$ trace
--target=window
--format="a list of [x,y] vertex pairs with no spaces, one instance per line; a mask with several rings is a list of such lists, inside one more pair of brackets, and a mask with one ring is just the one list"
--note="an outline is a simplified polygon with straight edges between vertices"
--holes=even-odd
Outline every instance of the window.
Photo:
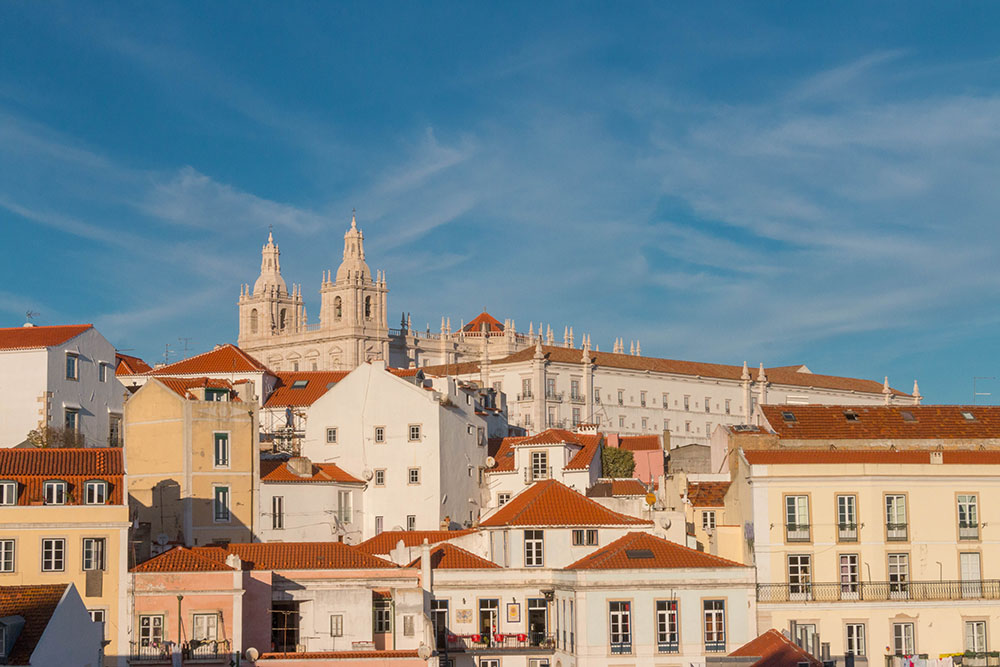
[[208,402],[226,402],[229,397],[229,390],[225,389],[220,389],[206,388],[205,393],[205,400]]
[[662,653],[675,653],[679,651],[678,609],[676,600],[657,600],[656,605],[656,627],[658,651]]
[[889,541],[907,541],[906,497],[901,494],[885,495],[886,523],[886,539]]
[[987,653],[986,634],[986,621],[983,620],[965,621],[965,651],[975,653]]
[[556,379],[551,377],[546,379],[546,398],[557,398],[556,389]]
[[624,391],[620,389],[619,389],[617,393],[618,405],[624,405]]
[[572,542],[573,546],[594,546],[598,544],[598,531],[595,529],[574,529],[572,532]]
[[787,556],[788,579],[789,585],[789,595],[794,599],[808,599],[811,595],[811,555],[807,554],[791,554]]
[[66,482],[60,481],[46,481],[43,485],[44,502],[48,505],[61,505],[66,503],[66,496],[67,486]]
[[726,647],[725,624],[725,600],[719,599],[715,600],[704,600],[703,605],[705,648],[707,652],[724,652]]
[[858,554],[843,554],[839,556],[839,563],[841,590],[841,598],[852,599],[856,598],[859,592],[859,558]]
[[105,553],[106,551],[106,542],[105,538],[83,538],[83,570],[106,570],[106,565]]
[[962,594],[962,598],[979,598],[983,597],[983,589],[981,563],[981,554],[978,552],[963,552],[959,554],[960,558],[960,571]]
[[214,433],[214,462],[215,467],[228,467],[230,464],[230,458],[229,437],[228,433]]
[[630,654],[632,650],[631,643],[631,603],[627,601],[609,601],[609,621],[611,654]]
[[156,646],[162,643],[164,639],[163,630],[163,616],[159,615],[141,615],[139,618],[139,643],[140,647],[145,647]]
[[375,426],[374,429],[374,439],[375,443],[385,443],[385,426]]
[[330,616],[330,633],[332,637],[342,637],[344,633],[343,614],[335,614]]
[[214,505],[214,521],[218,523],[230,522],[230,489],[226,486],[218,486],[213,489]]
[[106,618],[106,613],[104,609],[89,609],[88,613],[92,622],[101,624],[102,638],[106,638],[105,626]]
[[662,396],[662,406],[666,409],[669,405],[669,394],[667,393],[663,393]]
[[580,423],[581,419],[581,411],[579,407],[574,407],[571,412],[572,416],[572,425],[576,426]]
[[524,561],[525,567],[542,567],[544,563],[544,539],[542,530],[524,530]]
[[419,424],[411,424],[408,429],[409,433],[409,441],[413,442],[421,440],[421,428]]
[[816,654],[820,653],[816,645],[817,629],[816,623],[797,623],[795,634],[792,638],[795,643],[804,649],[808,653]]
[[961,414],[966,421],[975,421],[975,416],[970,412],[966,411],[962,411]]
[[724,407],[724,411],[727,415],[731,414],[731,399],[725,399]]
[[907,597],[908,591],[909,570],[908,565],[908,554],[904,553],[890,553],[888,556],[888,572],[890,597],[898,598],[903,597]]
[[702,524],[702,528],[707,532],[713,531],[716,526],[716,512],[713,510],[710,510],[701,512]]
[[13,481],[2,481],[0,484],[0,505],[15,505],[17,502],[17,498],[18,484]]
[[686,433],[690,433],[691,429],[691,422],[689,421],[685,421],[685,431]]
[[327,444],[337,444],[337,428],[332,427],[326,429],[326,440]]
[[910,422],[916,422],[917,420],[913,413],[910,411],[900,411],[900,415],[903,421]]
[[375,534],[377,535],[382,533],[384,529],[384,516],[375,516]]
[[648,420],[646,417],[642,417],[641,420],[641,426],[644,431],[648,428]]
[[415,485],[420,484],[420,468],[408,468],[408,484]]
[[866,655],[866,638],[865,625],[862,623],[848,623],[846,626],[846,649],[845,653],[857,656],[861,656]]
[[685,395],[683,401],[683,407],[686,412],[690,409],[690,397],[689,395]]
[[623,415],[619,415],[619,422],[618,426],[621,428],[625,428],[625,416]]
[[522,389],[521,396],[518,398],[524,399],[528,399],[532,398],[532,384],[530,379],[524,378],[526,379],[522,379]]
[[63,571],[65,568],[65,539],[42,539],[42,571],[50,572],[53,571]]
[[341,319],[342,315],[342,298],[338,295],[334,300],[334,315],[337,320]]
[[647,392],[645,391],[640,391],[640,404],[642,407],[646,407],[646,400]]
[[704,404],[704,410],[706,413],[710,413],[711,409],[710,408],[711,398],[709,397],[705,397]]
[[196,641],[214,641],[218,639],[218,629],[219,615],[216,613],[200,613],[193,615],[193,634],[192,638]]
[[706,436],[710,435],[711,433],[712,426],[712,422],[706,422],[705,428],[705,432]]
[[122,446],[122,428],[122,415],[111,413],[109,416],[109,430],[108,445],[112,447],[118,447]]
[[808,496],[803,495],[785,496],[786,528],[786,542],[806,542],[810,540],[810,534]]
[[373,608],[373,629],[374,633],[390,633],[392,625],[391,606],[391,600],[380,599],[374,601]]
[[858,536],[856,496],[852,495],[837,495],[837,502],[838,540],[845,542],[857,542]]
[[71,380],[79,380],[79,359],[77,354],[71,353],[66,353],[66,379]]
[[580,384],[579,380],[575,379],[571,379],[570,383],[571,387],[571,399],[576,400],[580,399]]
[[549,475],[549,470],[547,462],[547,451],[533,451],[531,454],[531,481],[547,479]]
[[892,629],[894,653],[898,655],[913,655],[915,652],[914,623],[893,623]]
[[386,471],[383,469],[378,469],[374,471],[374,482],[375,486],[385,486],[385,481]]
[[79,410],[75,408],[64,408],[64,426],[67,431],[78,431],[80,424],[80,417]]
[[338,512],[337,516],[342,523],[349,524],[352,522],[352,492],[348,490],[340,490],[338,493]]
[[107,381],[108,369],[108,364],[104,362],[98,362],[98,376],[99,382],[103,383]]
[[440,650],[447,648],[447,629],[449,621],[449,601],[446,599],[431,599],[431,618],[435,643],[435,647]]
[[595,387],[594,392],[594,402],[595,404],[599,404],[601,403],[600,396],[600,391],[601,391],[599,387]]
[[14,567],[15,541],[12,539],[0,540],[0,572],[14,572]]
[[416,530],[416,515],[407,515],[406,520],[406,531],[412,531]]
[[511,494],[509,493],[498,493],[498,507],[505,505],[510,500]]
[[979,540],[978,503],[977,495],[966,494],[957,495],[959,526],[959,539],[968,540]]
[[279,530],[284,529],[284,519],[283,496],[272,496],[272,529]]

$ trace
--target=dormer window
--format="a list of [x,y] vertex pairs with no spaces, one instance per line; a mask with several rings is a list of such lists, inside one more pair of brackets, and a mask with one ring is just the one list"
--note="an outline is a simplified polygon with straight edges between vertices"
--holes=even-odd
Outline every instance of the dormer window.
[[88,505],[103,505],[107,503],[108,489],[108,483],[102,480],[94,480],[86,482],[85,487],[85,503]]
[[45,505],[62,505],[66,503],[67,485],[65,481],[52,480],[44,482],[43,487],[44,499]]
[[18,486],[16,482],[7,480],[8,481],[0,481],[0,505],[15,505],[17,502],[17,492]]

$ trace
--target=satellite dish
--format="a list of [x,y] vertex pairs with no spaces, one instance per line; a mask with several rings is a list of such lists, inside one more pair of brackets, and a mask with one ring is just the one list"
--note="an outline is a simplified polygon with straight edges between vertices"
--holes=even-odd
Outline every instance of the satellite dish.
[[370,481],[373,479],[374,475],[373,471],[369,469],[365,469],[363,472],[363,476],[366,481]]
[[160,546],[165,546],[169,541],[169,536],[164,533],[159,533],[155,539],[156,543]]
[[669,530],[672,524],[671,519],[667,518],[661,521],[661,525],[664,529],[665,530]]
[[394,525],[392,528],[393,533],[394,532],[402,532],[403,530],[402,526],[398,525]]
[[256,661],[260,654],[258,650],[254,647],[250,647],[246,649],[244,656],[250,661]]
[[422,644],[418,647],[417,652],[418,658],[425,660],[429,659],[432,654],[432,650],[426,644]]
[[485,464],[487,468],[492,468],[496,466],[496,460],[493,456],[488,456],[485,460]]

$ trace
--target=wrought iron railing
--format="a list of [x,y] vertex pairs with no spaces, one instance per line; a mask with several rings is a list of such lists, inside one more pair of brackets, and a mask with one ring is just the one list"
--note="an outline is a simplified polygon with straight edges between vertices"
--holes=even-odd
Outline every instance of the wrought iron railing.
[[231,646],[229,640],[192,640],[182,644],[182,654],[185,660],[217,660],[228,659],[232,657]]
[[612,642],[610,646],[610,650],[611,654],[618,655],[631,654],[632,650],[632,645],[630,641],[628,642]]
[[141,642],[130,642],[129,662],[133,664],[138,663],[153,663],[170,662],[172,658],[173,643],[168,641],[147,641]]
[[521,392],[521,393],[517,394],[517,401],[525,401],[533,399],[533,394],[531,391]]
[[464,635],[450,634],[446,636],[447,651],[537,651],[541,652],[554,651],[556,646],[556,638],[554,634],[538,632],[527,633],[463,634]]
[[810,524],[802,524],[788,523],[786,526],[786,542],[808,542],[810,539]]
[[887,541],[906,541],[908,538],[908,527],[906,523],[887,523],[886,526],[887,530],[886,537]]
[[838,525],[838,539],[842,542],[853,542],[858,540],[858,527],[856,523],[842,523]]
[[705,652],[726,652],[726,644],[725,640],[706,640],[705,645]]
[[584,395],[577,393],[571,393],[570,397],[570,401],[574,403],[585,403],[586,399]]
[[550,391],[546,391],[546,400],[552,401],[561,402],[564,396],[563,392]]
[[863,582],[853,581],[832,583],[757,584],[757,601],[764,603],[798,602],[807,601],[826,602],[866,600],[871,601],[897,601],[901,600],[930,601],[974,599],[1000,600],[1000,580],[969,580],[965,581],[913,581]]
[[973,523],[959,522],[959,538],[965,540],[979,540],[979,527],[978,523]]
[[657,641],[658,653],[679,653],[679,641],[676,639],[666,641]]

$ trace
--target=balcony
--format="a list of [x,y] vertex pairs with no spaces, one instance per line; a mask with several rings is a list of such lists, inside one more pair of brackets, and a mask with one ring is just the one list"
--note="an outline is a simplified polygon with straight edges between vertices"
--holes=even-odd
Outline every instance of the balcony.
[[516,401],[528,401],[533,400],[533,394],[531,391],[528,391],[517,394]]
[[[180,644],[180,654],[183,664],[199,664],[222,663],[228,664],[233,658],[230,640],[192,640]],[[130,643],[129,664],[172,664],[174,651],[177,645],[173,642],[167,641],[150,642],[145,645],[135,642]]]
[[886,537],[887,541],[907,541],[908,537],[907,523],[886,523]]
[[564,396],[563,392],[550,391],[546,391],[546,400],[556,402],[562,402]]
[[790,523],[785,525],[786,531],[786,542],[810,542],[810,524],[794,524]]
[[540,469],[533,469],[530,467],[525,467],[524,478],[525,484],[530,484],[535,482],[552,478],[552,466],[548,466]]
[[582,404],[586,402],[586,396],[576,393],[571,393],[570,398],[571,403],[577,403]]
[[705,652],[726,652],[726,644],[725,640],[706,640],[705,645]]
[[168,664],[172,662],[173,643],[168,641],[149,641],[145,643],[135,642],[130,642],[129,664],[160,664],[164,663]]
[[182,644],[182,656],[185,662],[207,662],[228,661],[233,657],[229,640],[192,640]]
[[901,600],[924,601],[944,601],[970,599],[1000,600],[1000,580],[970,580],[966,581],[915,581],[784,584],[757,584],[757,601],[763,603],[783,603],[855,601],[861,600],[874,601],[897,601]]
[[838,525],[838,539],[842,542],[856,542],[858,539],[858,526],[854,523],[842,523]]
[[979,527],[978,523],[973,523],[959,522],[959,539],[964,540],[979,540]]
[[612,642],[610,646],[610,653],[614,655],[626,655],[631,654],[632,650],[631,642]]
[[487,653],[549,653],[554,652],[556,645],[556,635],[543,632],[532,632],[528,634],[523,633],[507,634],[498,633],[493,635],[483,634],[472,634],[462,635],[450,634],[446,635],[447,652]]
[[679,641],[675,639],[670,641],[657,641],[657,649],[659,653],[679,653]]

